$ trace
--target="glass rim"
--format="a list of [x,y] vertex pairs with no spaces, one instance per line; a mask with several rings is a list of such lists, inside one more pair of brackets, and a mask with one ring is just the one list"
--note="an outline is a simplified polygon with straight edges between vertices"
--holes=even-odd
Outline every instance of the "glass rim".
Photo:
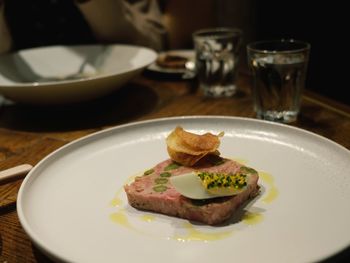
[[[269,54],[280,53],[294,53],[306,51],[310,50],[311,45],[307,42],[302,40],[291,39],[287,39],[281,38],[283,39],[279,39],[263,40],[257,41],[247,44],[247,50],[249,51],[253,51],[257,53]],[[266,44],[284,44],[282,43],[292,44],[296,44],[300,46],[299,47],[286,49],[287,50],[278,50],[275,48],[269,48],[271,49],[264,48],[260,48],[256,47],[257,45]],[[302,47],[300,47],[301,44]]]
[[[210,28],[206,28],[195,31],[192,34],[193,37],[206,38],[219,38],[225,36],[234,36],[238,35],[241,36],[243,32],[242,31],[241,29],[232,27],[212,27]],[[220,33],[220,35],[215,35],[218,33]]]

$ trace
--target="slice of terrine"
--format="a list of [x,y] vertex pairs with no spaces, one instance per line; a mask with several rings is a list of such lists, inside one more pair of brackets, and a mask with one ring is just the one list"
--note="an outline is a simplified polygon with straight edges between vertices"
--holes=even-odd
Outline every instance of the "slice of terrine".
[[[199,162],[194,166],[190,167],[182,166],[169,159],[160,163],[151,169],[146,171],[143,175],[138,177],[129,185],[125,185],[124,188],[130,205],[137,209],[146,210],[186,219],[212,225],[220,224],[231,218],[235,211],[247,200],[257,195],[259,190],[258,181],[258,173],[253,169],[232,160],[219,157],[220,156],[209,156]],[[243,173],[249,175],[248,185],[244,191],[236,195],[203,200],[195,200],[184,197],[172,186],[169,180],[170,176],[176,176],[187,173],[194,171],[217,173]]]

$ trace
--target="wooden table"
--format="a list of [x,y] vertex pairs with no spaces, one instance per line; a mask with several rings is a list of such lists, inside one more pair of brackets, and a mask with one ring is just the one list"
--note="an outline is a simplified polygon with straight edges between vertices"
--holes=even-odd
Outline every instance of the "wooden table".
[[[238,85],[240,89],[237,95],[233,98],[209,100],[202,97],[195,81],[171,80],[164,75],[153,76],[149,74],[142,76],[109,96],[92,102],[73,106],[57,107],[38,107],[19,105],[6,105],[0,108],[0,170],[8,168],[24,163],[28,163],[34,165],[49,153],[65,144],[83,136],[112,126],[137,121],[163,117],[190,115],[220,115],[254,117],[249,89],[251,76],[241,71]],[[0,262],[50,262],[41,252],[34,247],[21,227],[17,216],[15,203],[17,194],[21,181],[0,185]],[[350,149],[350,106],[340,104],[307,91],[304,92],[301,114],[297,122],[291,125],[303,128],[326,137]],[[350,255],[348,250],[331,259],[339,261]]]

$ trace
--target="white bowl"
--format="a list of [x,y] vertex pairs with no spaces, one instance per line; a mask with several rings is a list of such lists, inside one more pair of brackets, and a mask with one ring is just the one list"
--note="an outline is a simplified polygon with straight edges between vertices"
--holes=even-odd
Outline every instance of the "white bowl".
[[14,101],[30,104],[39,104],[43,105],[54,104],[64,104],[85,101],[105,95],[117,89],[138,75],[149,65],[154,62],[157,56],[156,52],[150,49],[144,47],[125,45],[81,45],[79,46],[56,46],[28,49],[13,53],[0,55],[0,94]]

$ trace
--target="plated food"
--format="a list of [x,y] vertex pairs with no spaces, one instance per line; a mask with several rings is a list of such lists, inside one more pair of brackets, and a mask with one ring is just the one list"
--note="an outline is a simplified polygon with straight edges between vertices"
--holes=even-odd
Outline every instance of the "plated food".
[[211,225],[220,224],[231,218],[235,211],[241,207],[243,203],[258,194],[259,190],[258,181],[259,177],[257,171],[227,158],[221,157],[218,150],[223,132],[217,135],[206,133],[201,135],[188,132],[177,126],[168,136],[166,142],[170,159],[163,161],[144,172],[142,176],[138,176],[131,184],[123,186],[130,205],[137,209],[146,210],[186,219]]
[[187,63],[189,59],[188,57],[184,56],[174,53],[162,53],[164,54],[160,54],[156,60],[157,65],[161,67],[170,68],[181,69],[185,69]]
[[162,73],[174,75],[183,74],[194,69],[195,54],[193,50],[167,50],[169,51],[160,52],[155,62],[151,64],[148,68],[148,70],[159,73]]

